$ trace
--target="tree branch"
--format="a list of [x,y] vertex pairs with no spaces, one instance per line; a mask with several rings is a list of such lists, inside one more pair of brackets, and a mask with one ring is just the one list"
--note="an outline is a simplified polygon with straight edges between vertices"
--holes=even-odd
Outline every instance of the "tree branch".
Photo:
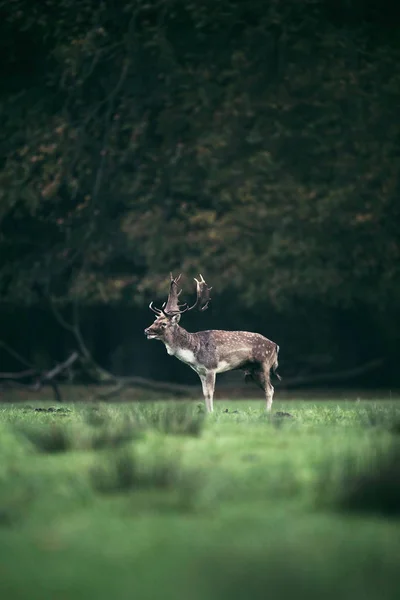
[[73,352],[64,362],[57,365],[51,370],[46,372],[42,374],[41,379],[43,381],[48,381],[54,378],[60,373],[65,370],[71,367],[74,362],[79,358],[79,354],[77,352]]
[[335,372],[329,372],[307,376],[300,376],[287,379],[282,378],[282,387],[295,387],[319,383],[335,382],[340,381],[347,381],[365,373],[376,369],[384,363],[383,357],[378,359],[375,359],[357,367]]
[[156,391],[171,393],[177,395],[192,396],[198,394],[198,387],[181,385],[165,382],[159,382],[153,381],[140,377],[119,377],[108,371],[102,367],[96,362],[88,348],[85,341],[80,328],[78,305],[75,300],[72,308],[73,312],[72,323],[66,321],[55,306],[55,299],[50,296],[49,299],[52,312],[59,324],[73,335],[80,351],[82,358],[82,365],[97,382],[101,384],[113,384],[112,389],[95,395],[97,398],[106,399],[118,395],[125,388],[129,386],[135,386]]
[[4,348],[5,351],[10,355],[17,360],[22,364],[30,368],[30,369],[34,369],[34,365],[21,356],[21,355],[12,348],[5,342],[1,340],[0,341],[0,347]]
[[[0,373],[0,377],[3,381],[3,385],[20,388],[35,392],[39,391],[46,383],[52,387],[56,402],[62,402],[61,394],[58,385],[55,380],[56,376],[71,367],[73,363],[77,361],[79,357],[78,352],[73,352],[64,362],[60,363],[50,370],[42,372],[37,369],[31,369],[15,373]],[[26,379],[28,378],[35,378],[35,382],[28,384],[21,383],[21,379]]]
[[133,377],[121,377],[121,381],[127,386],[135,386],[151,390],[163,392],[169,392],[176,395],[193,396],[199,394],[200,387],[193,385],[186,385],[170,383],[171,382],[155,381],[137,376]]
[[6,372],[0,373],[0,379],[23,379],[30,376],[34,376],[38,374],[38,371],[35,369],[30,369],[16,373],[10,372]]
[[56,307],[54,297],[49,296],[50,307],[56,320],[61,326],[72,334],[78,346],[82,359],[81,364],[97,382],[104,384],[105,383],[112,383],[122,388],[121,380],[116,376],[99,365],[93,357],[87,346],[81,331],[79,320],[79,312],[77,300],[75,298],[72,308],[73,314],[72,319],[72,323],[67,322]]

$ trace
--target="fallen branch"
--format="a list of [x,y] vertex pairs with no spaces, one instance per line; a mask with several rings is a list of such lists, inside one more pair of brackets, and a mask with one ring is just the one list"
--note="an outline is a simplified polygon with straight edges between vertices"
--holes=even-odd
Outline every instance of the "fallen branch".
[[81,356],[81,366],[91,378],[97,383],[102,385],[107,384],[112,384],[114,388],[104,393],[96,394],[94,398],[103,400],[119,394],[126,385],[122,379],[116,376],[102,367],[96,362],[88,348],[84,339],[80,326],[78,305],[76,301],[72,304],[72,321],[70,322],[65,319],[59,311],[54,298],[48,293],[48,298],[50,303],[50,307],[56,320],[63,328],[71,333],[77,343]]
[[34,369],[34,365],[28,361],[12,348],[5,342],[2,340],[0,340],[0,348],[2,348],[11,356],[19,362],[25,366],[31,369]]
[[38,374],[37,368],[36,370],[32,368],[24,371],[16,372],[18,373],[10,372],[6,372],[0,373],[0,379],[22,379],[30,376],[34,376]]
[[112,389],[105,392],[101,392],[96,395],[96,399],[101,400],[106,400],[119,395],[122,390],[126,387],[122,382],[120,382],[114,387],[112,387]]
[[84,369],[96,380],[100,383],[111,383],[118,384],[119,378],[99,365],[95,360],[89,350],[86,344],[82,334],[79,322],[78,306],[76,302],[73,305],[73,319],[71,323],[65,320],[56,306],[54,299],[50,296],[50,306],[55,318],[61,326],[72,334],[77,344],[81,354],[81,363]]
[[[293,388],[327,382],[346,381],[373,370],[377,368],[383,364],[384,360],[383,358],[370,361],[360,366],[345,370],[334,372],[330,372],[307,376],[300,376],[289,378],[283,378],[280,387],[283,388]],[[156,381],[134,376],[136,377],[121,377],[120,381],[122,385],[120,389],[131,386],[162,392],[185,396],[198,396],[201,392],[199,386],[178,384],[162,381]],[[222,384],[219,389],[224,390],[234,389],[236,390],[240,387],[237,382]],[[247,389],[244,383],[243,390]]]
[[188,385],[176,384],[168,382],[150,380],[136,376],[134,377],[122,377],[121,380],[126,386],[134,386],[151,390],[172,393],[178,395],[184,395],[189,396],[201,394],[201,388],[197,385]]
[[319,374],[307,376],[300,376],[286,379],[282,377],[282,387],[286,388],[291,387],[296,387],[309,385],[313,385],[317,383],[326,383],[331,382],[346,381],[376,369],[384,363],[383,357],[378,359],[375,359],[357,367],[335,372],[327,372]]
[[117,396],[124,389],[129,386],[142,388],[163,393],[170,393],[179,396],[193,396],[198,395],[199,391],[198,386],[191,386],[175,384],[167,382],[159,382],[146,379],[138,376],[130,377],[121,377],[117,376],[103,368],[95,361],[86,344],[80,327],[77,302],[73,304],[72,322],[67,321],[59,311],[54,299],[55,298],[49,297],[51,309],[55,318],[61,326],[72,334],[78,346],[82,358],[81,365],[95,382],[101,385],[107,386],[111,385],[112,388],[106,391],[97,393],[94,398],[103,400]]
[[[68,369],[76,362],[79,357],[78,352],[74,352],[63,362],[58,364],[52,369],[48,371],[42,371],[33,368],[31,369],[14,373],[0,373],[0,377],[3,386],[24,389],[28,391],[37,392],[41,390],[45,384],[52,387],[56,402],[61,402],[62,398],[58,384],[55,380],[56,376]],[[22,383],[21,379],[31,379],[34,378],[33,383]]]
[[46,372],[42,374],[41,378],[43,382],[48,381],[52,379],[65,370],[71,367],[74,362],[79,358],[79,354],[77,352],[73,352],[64,362],[57,365],[51,370]]

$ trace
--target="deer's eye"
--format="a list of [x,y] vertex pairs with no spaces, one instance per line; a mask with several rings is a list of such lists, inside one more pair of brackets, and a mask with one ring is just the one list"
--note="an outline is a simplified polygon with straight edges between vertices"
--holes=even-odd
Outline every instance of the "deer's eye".
[[161,326],[162,328],[166,328],[167,324],[168,323],[162,323]]

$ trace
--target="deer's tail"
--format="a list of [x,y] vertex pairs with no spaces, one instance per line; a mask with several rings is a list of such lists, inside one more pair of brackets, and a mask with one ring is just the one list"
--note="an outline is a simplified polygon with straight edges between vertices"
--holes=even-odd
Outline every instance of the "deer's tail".
[[276,345],[276,349],[275,360],[272,366],[272,369],[274,374],[280,382],[282,379],[282,377],[277,373],[278,363],[279,345]]

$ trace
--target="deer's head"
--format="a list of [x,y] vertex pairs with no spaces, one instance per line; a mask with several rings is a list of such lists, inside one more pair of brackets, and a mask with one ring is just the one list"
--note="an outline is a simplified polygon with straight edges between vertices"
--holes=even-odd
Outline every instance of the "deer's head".
[[155,339],[163,341],[168,344],[172,340],[174,332],[179,320],[179,315],[175,315],[171,316],[162,314],[156,317],[154,323],[144,330],[147,337],[147,339]]
[[172,342],[173,335],[182,314],[196,308],[201,311],[206,310],[210,299],[209,293],[212,288],[208,288],[201,274],[199,280],[195,279],[196,285],[197,297],[195,303],[191,306],[184,304],[179,304],[178,298],[182,290],[178,290],[178,285],[181,275],[176,278],[171,275],[170,289],[167,301],[163,305],[161,309],[154,307],[152,301],[148,307],[157,315],[154,322],[150,327],[146,328],[144,332],[148,339],[157,339],[167,343]]

